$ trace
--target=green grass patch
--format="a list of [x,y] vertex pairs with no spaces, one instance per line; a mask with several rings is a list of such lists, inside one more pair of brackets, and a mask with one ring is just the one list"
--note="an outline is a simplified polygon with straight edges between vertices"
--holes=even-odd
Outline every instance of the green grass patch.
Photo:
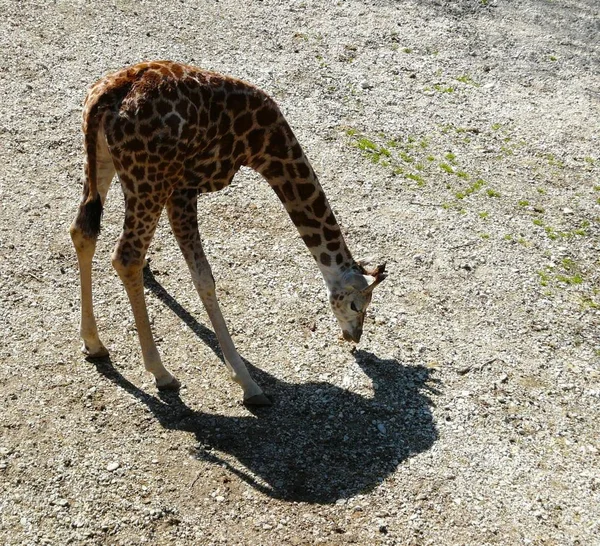
[[[584,282],[584,278],[578,265],[572,258],[563,258],[558,265],[548,265],[542,270],[537,272],[542,286],[547,286],[551,284],[560,283],[560,285],[565,285],[569,286],[576,285],[580,285]],[[596,303],[592,299],[588,297],[588,300],[595,304]]]
[[421,175],[412,173],[407,173],[406,175],[405,173],[405,178],[417,182],[417,185],[421,187],[425,185],[425,181]]
[[453,93],[455,90],[455,88],[451,86],[446,86],[439,84],[434,84],[433,89],[441,93]]
[[480,85],[473,81],[473,79],[467,74],[466,74],[456,78],[456,80],[462,83],[470,85],[476,86]]
[[[468,187],[455,193],[455,196],[459,199],[463,199],[476,192],[482,188],[485,184],[485,181],[483,179],[479,178]],[[458,175],[458,171],[456,174]]]
[[447,152],[444,157],[451,163],[456,163],[456,156],[454,153],[450,152]]
[[581,284],[583,283],[583,279],[581,275],[580,274],[576,274],[572,276],[564,275],[557,275],[556,278],[558,281],[569,285],[576,285]]
[[582,296],[580,300],[580,309],[583,311],[590,309],[598,309],[600,308],[600,304],[593,299],[592,297],[586,296]]
[[369,139],[365,137],[361,137],[357,142],[357,147],[363,151],[377,151],[378,147],[374,142]]
[[[343,127],[345,134],[349,139],[350,145],[359,151],[364,158],[374,164],[421,187],[437,181],[437,187],[443,192],[445,187],[449,194],[443,195],[439,199],[448,201],[458,211],[457,200],[463,199],[478,191],[487,184],[484,180],[462,168],[456,153],[452,151],[446,151],[438,155],[427,151],[430,145],[430,140],[429,136],[409,135],[401,137],[380,132],[369,135],[363,133],[352,127]],[[456,141],[458,137],[453,137],[455,128],[452,124],[441,128],[441,132],[448,130],[450,139]],[[457,178],[444,177],[440,178],[439,170],[453,175]],[[497,192],[491,190],[493,196],[500,196]],[[465,181],[457,185],[458,180]]]
[[401,151],[399,155],[403,162],[404,161],[406,163],[412,163],[415,161],[414,160],[407,152]]
[[563,169],[565,165],[563,161],[557,158],[552,154],[545,154],[544,158],[545,157],[548,163],[548,165],[559,168],[559,169]]
[[544,228],[547,235],[551,240],[555,240],[559,238],[559,234],[550,226],[545,226]]
[[541,270],[537,272],[541,286],[545,286],[544,287],[548,286],[551,280],[551,276],[548,270],[547,269],[545,270]]

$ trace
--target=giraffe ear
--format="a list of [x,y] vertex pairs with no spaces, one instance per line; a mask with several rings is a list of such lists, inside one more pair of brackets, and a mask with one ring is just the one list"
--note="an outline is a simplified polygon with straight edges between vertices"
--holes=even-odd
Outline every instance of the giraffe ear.
[[361,271],[364,275],[370,276],[376,278],[380,275],[384,274],[386,267],[386,262],[373,268],[366,267],[366,264],[371,262],[373,260],[360,260],[355,263],[360,267]]
[[378,282],[381,282],[386,277],[385,272],[386,267],[386,263],[384,263],[379,265],[374,269],[370,271],[368,271],[368,274],[376,278],[376,280],[379,276],[383,276],[383,278]]
[[386,264],[384,263],[379,265],[374,269],[366,272],[366,274],[376,279],[368,286],[363,291],[364,294],[368,294],[372,292],[374,288],[384,280],[388,276],[385,272]]
[[376,278],[379,273],[384,273],[386,264],[379,265],[374,268],[367,266],[375,261],[371,256],[370,257],[357,260],[356,263],[361,273],[364,275]]

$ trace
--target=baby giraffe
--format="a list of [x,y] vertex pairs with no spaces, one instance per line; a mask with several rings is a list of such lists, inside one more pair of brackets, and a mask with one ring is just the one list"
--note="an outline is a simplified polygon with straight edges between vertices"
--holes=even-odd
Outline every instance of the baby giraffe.
[[244,403],[251,405],[270,405],[270,400],[252,379],[234,345],[217,302],[214,279],[202,247],[197,220],[197,193],[217,191],[227,186],[241,166],[248,166],[260,173],[274,189],[322,272],[332,308],[346,340],[358,342],[361,337],[366,310],[371,300],[373,288],[385,278],[384,265],[368,270],[352,258],[325,195],[307,158],[275,102],[261,90],[246,82],[175,62],[159,61],[138,64],[105,77],[92,86],[85,99],[83,115],[84,144],[87,158],[82,201],[70,232],[77,253],[81,286],[81,334],[84,352],[90,357],[105,357],[109,353],[99,338],[92,302],[92,265],[104,202],[115,171],[120,180],[126,203],[123,230],[112,255],[112,263],[122,280],[132,307],[146,369],[153,374],[159,389],[177,390],[181,384],[164,366],[153,339],[144,296],[143,271],[146,254],[162,211],[166,207],[171,227],[191,273],[192,279],[212,323],[232,378],[243,388]]

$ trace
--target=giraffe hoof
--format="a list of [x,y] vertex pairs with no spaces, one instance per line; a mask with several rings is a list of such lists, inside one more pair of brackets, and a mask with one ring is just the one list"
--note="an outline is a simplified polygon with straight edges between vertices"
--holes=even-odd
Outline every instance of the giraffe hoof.
[[260,406],[264,407],[268,406],[272,406],[272,399],[263,393],[255,395],[248,398],[244,399],[243,403],[247,406],[259,407]]
[[81,350],[84,355],[88,358],[92,359],[105,358],[109,356],[108,350],[101,344],[97,349],[93,350],[91,349],[84,343]]
[[165,391],[178,392],[180,389],[181,385],[179,381],[174,377],[173,377],[171,381],[163,385],[158,385],[157,383],[157,387],[159,391]]

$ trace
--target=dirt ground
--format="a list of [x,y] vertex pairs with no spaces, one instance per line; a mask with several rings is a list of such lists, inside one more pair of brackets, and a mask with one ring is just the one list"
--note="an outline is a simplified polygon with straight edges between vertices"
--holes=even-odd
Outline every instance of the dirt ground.
[[[275,544],[600,545],[600,7],[595,0],[364,1],[258,0],[105,2],[0,0],[0,544],[269,545]],[[228,189],[200,198],[200,225],[223,309],[238,348],[275,405],[252,413],[241,404],[241,390],[228,379],[214,335],[164,217],[151,247],[146,292],[155,335],[165,362],[184,384],[179,395],[160,395],[142,364],[132,313],[109,256],[122,224],[123,202],[117,182],[109,194],[94,268],[96,315],[111,358],[91,363],[79,353],[77,263],[67,231],[80,199],[83,168],[80,108],[87,87],[105,73],[142,60],[166,57],[250,80],[276,98],[318,174],[354,254],[388,262],[389,278],[376,290],[363,337],[356,350],[340,340],[319,272],[272,189],[252,171],[242,170]]]

